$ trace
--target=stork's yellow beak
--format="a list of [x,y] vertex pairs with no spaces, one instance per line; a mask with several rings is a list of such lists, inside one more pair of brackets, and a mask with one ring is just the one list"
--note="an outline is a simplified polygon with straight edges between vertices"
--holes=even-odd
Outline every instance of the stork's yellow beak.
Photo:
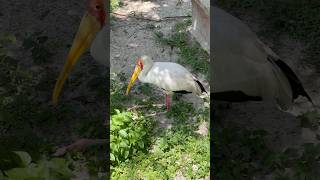
[[136,65],[136,66],[131,78],[126,91],[126,95],[128,95],[132,86],[137,78],[141,71],[142,70],[140,66]]
[[53,103],[56,104],[57,102],[63,86],[68,76],[78,60],[81,55],[88,49],[95,37],[98,32],[100,31],[101,27],[101,23],[93,16],[86,12],[82,19],[77,33],[75,37],[71,48],[69,52],[64,66],[55,85],[55,86],[52,98],[53,98]]

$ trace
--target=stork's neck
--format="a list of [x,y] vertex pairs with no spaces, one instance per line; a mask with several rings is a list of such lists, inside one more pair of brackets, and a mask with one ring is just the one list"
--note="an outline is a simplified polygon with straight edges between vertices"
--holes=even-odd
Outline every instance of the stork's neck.
[[141,82],[145,82],[147,77],[147,75],[151,69],[154,64],[153,61],[149,61],[149,62],[144,64],[143,70],[141,72],[138,77]]

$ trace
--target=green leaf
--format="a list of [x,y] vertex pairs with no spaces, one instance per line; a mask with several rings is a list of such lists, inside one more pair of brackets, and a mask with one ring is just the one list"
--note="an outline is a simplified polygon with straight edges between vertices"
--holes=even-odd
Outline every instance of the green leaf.
[[52,164],[54,168],[57,172],[58,173],[64,175],[62,176],[70,177],[72,176],[72,172],[71,171],[68,167],[69,164],[68,163],[65,159],[59,158],[54,158],[52,159],[51,160]]
[[126,131],[122,129],[122,130],[119,131],[119,135],[122,137],[126,138],[128,135]]
[[23,167],[27,167],[31,162],[31,160],[32,160],[30,155],[26,152],[20,151],[14,151],[14,153],[15,153],[19,156],[21,160],[21,164]]
[[129,155],[129,151],[128,150],[124,152],[124,158],[127,159]]
[[15,180],[22,180],[28,178],[37,177],[37,169],[35,168],[31,168],[31,167],[29,168],[14,168],[5,172],[5,174],[10,178],[8,179]]
[[0,179],[3,180],[8,180],[8,178],[4,176],[5,175],[1,172],[3,171],[0,171]]
[[110,159],[111,161],[115,161],[115,157],[114,154],[110,153]]
[[15,153],[11,151],[9,152],[2,152],[1,150],[0,155],[0,169],[3,170],[8,170],[13,168],[20,167],[22,163],[22,161],[18,154]]
[[144,147],[144,142],[143,141],[139,141],[138,143],[139,147],[143,149]]
[[128,144],[126,142],[122,141],[119,146],[125,148],[129,147],[128,146]]

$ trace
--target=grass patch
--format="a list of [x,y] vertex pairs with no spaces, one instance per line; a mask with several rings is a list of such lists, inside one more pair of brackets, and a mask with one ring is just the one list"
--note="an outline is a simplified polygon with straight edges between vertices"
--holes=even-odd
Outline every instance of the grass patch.
[[111,0],[110,3],[111,12],[112,12],[116,9],[120,7],[121,3],[120,0]]
[[172,34],[169,35],[169,37],[165,37],[161,32],[155,32],[155,36],[156,40],[165,45],[171,46],[171,48],[178,48],[179,50],[178,55],[179,53],[180,57],[177,62],[191,67],[193,72],[196,73],[201,73],[205,75],[206,75],[207,79],[209,79],[209,56],[207,52],[201,48],[200,44],[195,41],[191,41],[190,38],[190,34],[187,30],[187,26],[188,27],[191,25],[192,21],[189,19],[176,23],[176,24],[173,29]]
[[131,161],[115,169],[112,178],[117,179],[171,179],[179,175],[179,171],[186,179],[198,179],[203,178],[209,175],[209,166],[210,152],[208,151],[209,147],[209,138],[198,138],[186,135],[183,132],[175,131],[176,132],[168,131],[162,136],[154,140],[154,145],[151,153],[141,153],[133,158]]
[[[178,98],[173,97],[173,103],[169,112],[165,117],[173,119],[172,127],[168,129],[159,128],[158,124],[158,115],[152,116],[148,116],[149,114],[163,112],[165,107],[160,109],[152,106],[152,104],[158,103],[159,99],[154,93],[155,90],[152,85],[144,84],[135,84],[129,96],[124,96],[127,79],[121,74],[111,74],[111,111],[112,115],[111,122],[111,141],[112,179],[167,179],[173,178],[180,173],[183,177],[196,179],[203,178],[209,175],[210,154],[209,139],[209,135],[202,137],[195,133],[199,124],[205,121],[209,122],[209,109],[204,109],[197,113],[192,105]],[[145,105],[145,107],[129,111],[128,108],[137,105]]]

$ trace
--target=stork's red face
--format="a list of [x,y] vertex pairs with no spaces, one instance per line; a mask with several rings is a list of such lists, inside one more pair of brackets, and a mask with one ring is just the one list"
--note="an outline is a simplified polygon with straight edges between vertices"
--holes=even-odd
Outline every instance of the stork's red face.
[[66,62],[62,70],[56,83],[55,88],[53,94],[53,103],[56,104],[61,91],[65,81],[76,63],[80,57],[91,45],[97,34],[105,24],[105,18],[106,14],[103,2],[103,0],[87,0],[87,9],[81,21],[80,26],[74,40],[70,50],[68,54]]
[[141,58],[140,57],[137,61],[136,65],[140,67],[142,71],[143,69],[143,63]]
[[93,17],[94,15],[99,23],[100,21],[100,25],[104,27],[106,14],[104,5],[102,0],[87,0],[88,2],[87,6],[88,10],[88,13],[92,15]]
[[138,58],[136,62],[135,70],[134,71],[131,78],[126,91],[126,95],[128,95],[130,91],[130,90],[138,76],[139,76],[140,72],[142,71],[144,66],[141,58]]

